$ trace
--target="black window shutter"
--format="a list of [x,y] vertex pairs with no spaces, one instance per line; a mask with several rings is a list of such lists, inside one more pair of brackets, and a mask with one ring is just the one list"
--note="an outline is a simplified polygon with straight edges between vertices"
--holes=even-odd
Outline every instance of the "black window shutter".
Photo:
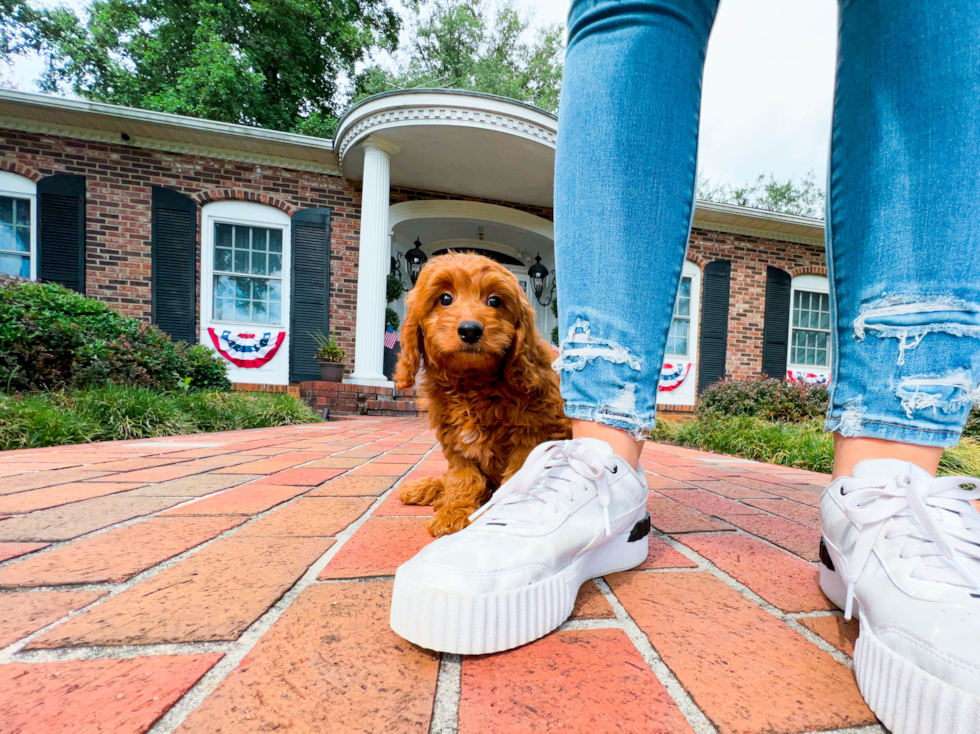
[[310,333],[329,334],[330,235],[330,208],[311,208],[297,211],[292,217],[291,229],[292,247],[292,282],[290,349],[290,369],[289,380],[294,381],[321,380],[318,360],[313,356],[318,346]]
[[726,260],[715,260],[704,267],[702,283],[701,333],[698,382],[698,392],[702,391],[708,386],[724,378],[726,370],[729,300],[730,289],[731,263]]
[[40,179],[37,184],[38,206],[38,263],[37,274],[40,281],[57,283],[81,293],[85,293],[85,177],[67,174],[57,174]]
[[765,313],[762,360],[762,373],[771,378],[786,379],[790,310],[791,278],[789,273],[778,268],[767,266]]
[[197,340],[196,315],[197,205],[190,197],[170,189],[154,186],[152,190],[151,279],[151,320],[174,339],[194,344]]

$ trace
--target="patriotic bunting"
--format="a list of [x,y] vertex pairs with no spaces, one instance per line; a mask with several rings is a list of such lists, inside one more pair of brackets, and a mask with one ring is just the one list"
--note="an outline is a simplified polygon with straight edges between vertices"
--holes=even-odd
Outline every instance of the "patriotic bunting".
[[684,382],[690,371],[691,363],[680,363],[676,364],[664,363],[662,369],[658,390],[665,392],[676,390]]
[[789,369],[787,372],[787,379],[792,382],[802,382],[811,385],[829,385],[830,380],[828,374],[824,373],[813,373]]
[[243,368],[257,368],[266,364],[274,357],[284,340],[286,332],[281,330],[274,339],[271,332],[265,332],[260,336],[256,334],[242,332],[233,336],[229,330],[224,330],[219,337],[214,329],[209,327],[208,332],[217,351],[224,357],[237,366]]

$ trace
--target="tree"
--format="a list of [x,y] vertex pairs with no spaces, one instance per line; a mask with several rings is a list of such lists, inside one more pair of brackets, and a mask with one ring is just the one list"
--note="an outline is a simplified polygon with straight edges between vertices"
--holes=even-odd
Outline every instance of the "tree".
[[486,0],[438,0],[427,14],[417,13],[409,33],[405,56],[394,64],[394,71],[377,64],[367,67],[355,78],[352,101],[393,89],[435,87],[483,92],[525,101],[552,112],[558,109],[564,53],[564,27],[558,23],[530,33],[531,18],[520,14],[509,1],[494,10]]
[[87,99],[288,131],[330,133],[342,102],[338,80],[342,74],[353,77],[356,63],[366,58],[371,50],[396,46],[401,21],[386,0],[93,0],[84,19],[65,7],[50,10],[34,7],[29,0],[0,0],[0,52],[6,56],[35,50],[48,58],[39,87],[54,94],[66,88]]
[[696,194],[697,199],[705,201],[730,204],[814,218],[823,217],[825,196],[823,189],[817,185],[815,173],[811,170],[798,182],[792,177],[783,182],[778,181],[773,174],[761,174],[753,181],[740,186],[725,184],[714,185],[700,170],[697,175]]

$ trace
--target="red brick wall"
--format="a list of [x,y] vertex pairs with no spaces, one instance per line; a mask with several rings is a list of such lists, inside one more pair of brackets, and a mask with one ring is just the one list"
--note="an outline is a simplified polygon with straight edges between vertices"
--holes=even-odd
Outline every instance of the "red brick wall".
[[766,283],[766,267],[770,265],[788,271],[794,276],[808,273],[826,275],[825,252],[823,246],[792,243],[742,235],[694,229],[690,238],[688,259],[702,265],[715,259],[726,259],[732,262],[726,373],[733,378],[759,377],[761,373]]
[[45,176],[60,172],[86,175],[87,253],[86,292],[128,315],[149,320],[151,294],[150,289],[151,185],[166,186],[196,198],[200,203],[221,198],[243,198],[274,204],[288,211],[308,207],[331,207],[332,215],[330,326],[336,330],[339,344],[347,350],[347,363],[353,365],[360,205],[360,194],[342,178],[266,165],[246,163],[10,130],[0,130],[0,168],[27,167]]

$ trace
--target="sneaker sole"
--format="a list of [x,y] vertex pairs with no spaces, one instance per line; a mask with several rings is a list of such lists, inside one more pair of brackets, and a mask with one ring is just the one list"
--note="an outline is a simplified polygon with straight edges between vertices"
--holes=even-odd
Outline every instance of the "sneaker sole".
[[[864,620],[859,607],[856,603],[861,624],[853,658],[855,675],[860,692],[871,710],[892,734],[974,734],[980,730],[980,698],[947,683],[920,668],[879,641]],[[837,572],[821,565],[820,572],[820,585],[825,595],[838,607],[843,608],[846,595],[846,584]]]
[[540,638],[560,626],[571,614],[580,586],[589,579],[633,568],[648,558],[649,534],[630,542],[631,533],[624,533],[579,558],[553,576],[522,588],[497,593],[477,594],[458,594],[426,587],[396,573],[392,598],[390,626],[401,637],[424,648],[456,654],[488,654],[514,648]]

